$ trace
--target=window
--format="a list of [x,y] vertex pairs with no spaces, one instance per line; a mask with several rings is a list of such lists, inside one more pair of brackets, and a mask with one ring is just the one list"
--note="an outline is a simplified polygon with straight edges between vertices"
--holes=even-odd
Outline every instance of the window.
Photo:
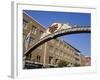
[[79,56],[79,54],[77,53],[73,53],[77,56]]
[[74,59],[77,61],[79,61],[79,59],[77,58]]
[[32,33],[35,34],[36,34],[37,30],[38,29],[34,26],[32,26]]
[[53,58],[54,57],[49,56],[49,64],[52,64]]
[[55,59],[55,64],[59,63],[58,62],[58,59]]
[[40,58],[42,57],[38,56],[36,58],[37,63],[38,62],[40,62]]
[[44,34],[42,33],[44,32],[40,30],[40,35]]
[[33,44],[35,41],[35,39],[31,37],[30,36],[29,45],[33,45]]
[[26,26],[28,22],[25,20],[23,20],[23,27],[27,27]]

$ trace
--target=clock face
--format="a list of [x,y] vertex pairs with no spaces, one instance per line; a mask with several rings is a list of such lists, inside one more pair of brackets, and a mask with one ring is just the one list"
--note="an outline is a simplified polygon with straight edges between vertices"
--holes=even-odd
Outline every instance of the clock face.
[[53,33],[56,29],[57,31],[58,25],[59,24],[56,24],[50,27],[49,28],[49,32]]

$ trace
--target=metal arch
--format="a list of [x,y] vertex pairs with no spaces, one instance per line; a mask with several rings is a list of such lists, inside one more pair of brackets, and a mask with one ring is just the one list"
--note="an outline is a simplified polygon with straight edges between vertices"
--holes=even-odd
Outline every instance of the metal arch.
[[29,54],[36,48],[40,45],[50,40],[63,35],[66,35],[80,33],[90,33],[91,32],[91,28],[89,27],[73,27],[75,28],[70,28],[58,31],[48,35],[39,40],[40,41],[35,42],[35,44],[33,44],[33,46],[28,49],[24,54],[24,56]]

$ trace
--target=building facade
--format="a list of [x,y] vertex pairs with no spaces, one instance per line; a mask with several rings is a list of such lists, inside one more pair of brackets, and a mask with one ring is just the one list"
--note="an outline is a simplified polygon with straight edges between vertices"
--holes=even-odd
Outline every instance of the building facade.
[[86,59],[84,55],[80,54],[81,61],[81,65],[84,66],[86,66]]
[[85,59],[86,57],[86,61],[85,65],[87,66],[91,66],[91,57],[86,56]]
[[[63,67],[67,66],[69,67],[73,66],[71,67],[78,66],[85,66],[85,58],[83,54],[82,56],[79,50],[77,50],[77,49],[66,42],[62,40],[61,40],[58,38],[54,39],[53,39],[47,42],[46,42],[38,47],[29,54],[30,55],[25,56],[24,63],[25,61],[24,66],[24,68],[36,68],[51,67]],[[41,36],[46,30],[40,23],[36,21],[28,15],[25,13],[23,13],[23,55],[25,51],[29,48],[37,41],[41,38]]]

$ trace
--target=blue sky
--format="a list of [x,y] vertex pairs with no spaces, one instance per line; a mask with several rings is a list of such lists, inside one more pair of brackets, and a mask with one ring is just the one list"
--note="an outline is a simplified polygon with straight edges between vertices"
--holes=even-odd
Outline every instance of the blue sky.
[[[58,12],[44,11],[38,11],[24,10],[24,12],[25,12],[29,15],[34,19],[44,26],[46,28],[48,28],[51,24],[55,22],[66,23],[78,25],[85,26],[90,26],[91,24],[91,14],[89,13],[82,13],[68,12]],[[81,51],[81,53],[87,56],[90,56],[91,54],[91,43],[90,45],[91,41],[90,43],[91,39],[91,35],[86,33],[82,33],[84,34],[75,34],[62,36],[61,38],[76,48]]]

